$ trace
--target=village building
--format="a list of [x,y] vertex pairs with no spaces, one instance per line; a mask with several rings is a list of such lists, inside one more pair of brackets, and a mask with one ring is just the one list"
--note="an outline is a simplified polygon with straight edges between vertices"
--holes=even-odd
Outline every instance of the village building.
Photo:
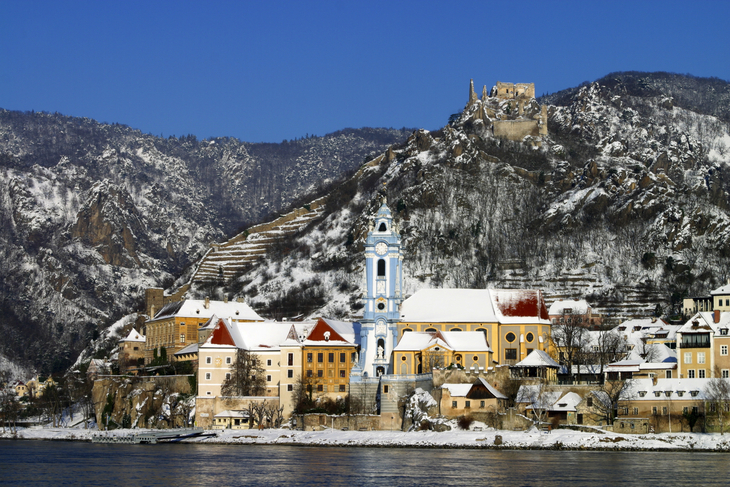
[[725,378],[730,377],[730,356],[728,352],[730,345],[730,312],[725,312],[717,309],[711,312],[698,312],[687,321],[677,332],[677,354],[679,378],[687,379],[720,377]]
[[[309,392],[313,392],[316,397],[328,397],[332,399],[343,399],[349,393],[350,373],[353,365],[357,363],[358,351],[357,338],[359,338],[360,324],[320,318],[306,337],[301,343],[302,349],[302,378]],[[293,369],[289,369],[288,374],[294,373]]]
[[511,290],[493,289],[421,289],[402,303],[398,333],[400,337],[409,332],[433,332],[437,331],[462,332],[481,332],[492,349],[492,364],[513,365],[527,357],[532,350],[548,351],[550,340],[550,321],[541,291],[518,289]]
[[144,365],[145,345],[145,337],[139,333],[136,329],[132,328],[129,333],[124,339],[120,340],[120,345],[118,361],[119,367],[119,372],[123,374],[137,370]]
[[570,321],[584,327],[594,329],[600,328],[602,324],[602,316],[594,312],[593,309],[586,300],[564,300],[560,299],[552,303],[548,311],[549,318],[552,324],[558,324]]
[[393,368],[396,375],[402,375],[430,373],[433,368],[452,366],[468,369],[474,371],[483,371],[490,367],[492,363],[491,357],[492,351],[483,332],[477,331],[469,332],[441,331],[431,332],[406,332],[400,340],[393,353]]
[[446,383],[441,386],[443,393],[440,400],[440,408],[441,414],[447,417],[455,417],[467,415],[472,415],[478,417],[478,413],[482,413],[502,411],[506,407],[508,398],[483,378],[479,377],[474,383]]
[[207,298],[203,300],[185,300],[177,302],[171,302],[163,306],[156,315],[145,323],[145,364],[151,363],[156,356],[160,356],[164,353],[169,359],[173,359],[176,353],[192,344],[198,344],[198,330],[203,326],[214,316],[225,318],[234,323],[259,322],[265,321],[249,306],[243,302],[213,301]]
[[725,311],[730,311],[730,282],[725,285],[711,291],[709,295],[698,296],[685,298],[683,301],[683,312],[686,318],[700,312],[712,311],[716,310]]

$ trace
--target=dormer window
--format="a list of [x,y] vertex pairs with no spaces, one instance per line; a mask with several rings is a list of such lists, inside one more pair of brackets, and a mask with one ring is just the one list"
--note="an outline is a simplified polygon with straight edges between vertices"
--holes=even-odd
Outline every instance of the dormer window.
[[661,393],[660,391],[655,391],[654,393],[655,397],[660,397]]
[[670,397],[671,395],[671,391],[665,391],[665,395],[666,397]]
[[639,396],[641,397],[645,397],[647,393],[647,391],[639,391]]
[[699,392],[698,390],[692,390],[694,391],[690,391],[691,396],[693,397],[697,397],[697,396]]
[[720,335],[727,336],[728,334],[728,329],[726,328],[721,328],[720,331]]
[[677,391],[677,396],[679,397],[683,397],[684,391]]

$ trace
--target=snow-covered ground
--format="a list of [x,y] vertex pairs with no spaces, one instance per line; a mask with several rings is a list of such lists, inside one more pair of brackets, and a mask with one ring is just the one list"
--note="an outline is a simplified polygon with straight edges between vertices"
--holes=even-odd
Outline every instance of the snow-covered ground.
[[[471,448],[536,449],[603,450],[665,450],[730,451],[730,435],[691,433],[670,433],[639,435],[623,435],[611,433],[591,433],[560,429],[545,433],[534,429],[526,431],[506,431],[483,427],[480,431],[478,427],[469,431],[454,430],[447,432],[422,431],[414,432],[388,431],[344,431],[328,429],[321,431],[305,431],[282,429],[252,430],[215,430],[218,436],[185,441],[191,443],[232,444],[339,446],[366,447],[414,447]],[[67,440],[90,441],[92,436],[101,433],[95,429],[61,428],[20,428],[16,436],[9,432],[0,433],[0,438],[9,438],[47,440]],[[138,430],[114,430],[104,434],[121,436],[144,431]],[[501,446],[494,442],[501,435]]]

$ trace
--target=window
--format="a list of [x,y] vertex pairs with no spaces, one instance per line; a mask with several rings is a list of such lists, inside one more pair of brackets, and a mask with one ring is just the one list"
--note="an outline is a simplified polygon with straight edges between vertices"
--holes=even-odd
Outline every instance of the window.
[[654,391],[655,398],[656,397],[660,397],[661,395],[661,391]]
[[293,353],[288,353],[287,362],[288,365],[291,366],[293,365],[293,361],[294,355]]
[[207,358],[206,356],[206,364],[211,364],[212,362],[212,357],[208,356]]
[[508,360],[516,360],[517,358],[517,349],[513,348],[509,348],[505,349],[505,359]]
[[342,363],[346,362],[346,353],[340,353],[340,360],[338,360]]
[[328,362],[330,363],[334,363],[335,361],[335,354],[333,353],[329,353],[328,356]]
[[292,392],[293,390],[293,386],[292,384],[288,384],[287,387],[287,391]]
[[322,376],[323,378],[323,370],[318,370],[317,372],[317,376],[321,378]]
[[289,369],[287,372],[287,377],[289,378],[293,378],[293,370]]
[[657,415],[657,407],[655,406],[653,407],[652,408],[652,413],[653,415]]
[[588,397],[586,400],[586,403],[587,407],[592,407],[593,405],[593,399],[592,397]]
[[727,369],[723,369],[721,372],[721,377],[724,378],[730,378],[730,371]]
[[483,401],[480,401],[480,407],[483,408],[485,407],[485,401],[481,400]]
[[705,377],[705,369],[699,369],[698,372],[698,376],[700,379],[704,379]]
[[665,370],[665,378],[667,378],[671,379],[672,377],[672,372],[671,370],[667,370],[666,372]]
[[515,341],[516,337],[516,336],[514,333],[510,332],[506,334],[505,339],[509,342],[511,343]]
[[727,328],[723,328],[720,330],[720,334],[723,335],[728,335],[728,330]]
[[527,342],[532,342],[534,340],[534,336],[533,333],[530,332],[529,334],[528,332],[525,338],[526,338]]
[[704,364],[705,362],[705,352],[698,352],[697,355],[697,363],[700,364]]
[[389,391],[389,387],[388,385],[384,385],[383,388],[383,393],[387,394]]
[[226,357],[226,364],[231,364],[232,362],[232,358],[230,357]]
[[686,406],[684,407],[683,408],[683,414],[688,414],[688,407]]
[[457,402],[458,401],[452,401],[452,408],[456,408],[458,407]]
[[344,384],[340,384],[339,387],[339,392],[346,392],[346,385]]
[[180,342],[183,343],[185,342],[185,335],[186,334],[182,333],[180,335]]
[[313,375],[313,371],[311,370],[307,370],[307,374],[306,372],[307,377],[312,377]]
[[205,379],[207,380],[211,380],[211,373],[209,372],[208,371],[205,375]]
[[230,380],[231,375],[230,373],[226,373],[225,376],[226,380]]
[[638,408],[639,407],[634,407],[633,410],[633,415],[636,416],[640,413],[637,412],[639,411]]
[[465,402],[465,408],[470,408],[470,401],[468,400],[466,401]]
[[662,413],[663,415],[667,415],[667,407],[663,407],[662,409]]
[[692,362],[692,353],[690,352],[685,352],[684,355],[684,363],[687,364],[691,364]]
[[320,384],[320,385],[317,386],[317,391],[319,392],[323,392],[324,388],[324,386]]
[[323,363],[324,361],[324,353],[318,353],[318,363]]
[[726,345],[722,345],[721,348],[721,355],[728,355],[728,346]]
[[688,375],[688,378],[695,378],[695,370],[689,370],[687,371]]
[[271,375],[267,375],[266,377],[266,381],[269,382],[271,382],[272,378],[272,376]]
[[346,371],[343,369],[344,370],[340,370],[339,373],[340,378],[345,378],[346,374]]
[[313,358],[313,354],[311,353],[307,353],[307,362],[310,363],[312,362]]
[[270,359],[268,359],[266,363],[267,366],[271,366],[272,364],[272,360]]
[[377,276],[380,277],[385,277],[386,273],[386,264],[384,259],[379,259],[377,265]]

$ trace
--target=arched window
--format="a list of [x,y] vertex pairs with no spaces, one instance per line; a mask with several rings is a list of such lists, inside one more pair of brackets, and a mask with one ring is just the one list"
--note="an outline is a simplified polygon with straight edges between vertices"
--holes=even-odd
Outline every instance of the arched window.
[[386,273],[386,264],[384,259],[380,259],[379,261],[378,259],[377,270],[377,276],[380,277],[385,277]]
[[387,227],[385,223],[384,222],[379,225],[378,231],[383,232],[387,231]]
[[428,328],[424,331],[427,332],[435,332],[438,330],[434,328]]
[[406,332],[412,332],[413,330],[409,328],[406,328],[402,330],[402,331],[403,336]]
[[449,330],[453,332],[458,332],[463,331],[462,329],[458,328],[453,328]]

